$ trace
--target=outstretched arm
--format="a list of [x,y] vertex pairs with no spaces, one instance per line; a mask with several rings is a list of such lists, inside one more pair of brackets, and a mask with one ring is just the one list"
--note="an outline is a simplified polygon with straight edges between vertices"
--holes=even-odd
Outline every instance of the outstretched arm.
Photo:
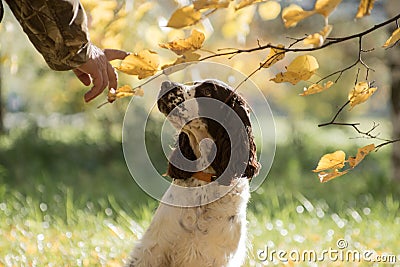
[[66,70],[73,70],[79,79],[87,86],[93,81],[93,86],[91,90],[85,94],[85,100],[90,101],[101,93],[107,86],[111,89],[117,87],[117,77],[114,69],[108,61],[115,59],[122,59],[126,57],[128,53],[118,50],[102,50],[92,44],[89,39],[86,14],[79,0],[54,0],[50,1],[40,0],[6,0],[11,10],[34,46],[43,56],[50,68],[61,71]]

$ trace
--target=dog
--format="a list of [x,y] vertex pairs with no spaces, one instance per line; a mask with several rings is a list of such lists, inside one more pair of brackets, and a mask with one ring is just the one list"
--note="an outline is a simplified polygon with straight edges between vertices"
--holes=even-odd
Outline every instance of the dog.
[[234,267],[243,265],[246,255],[247,231],[246,208],[250,197],[249,182],[259,171],[260,165],[257,160],[256,149],[250,121],[250,111],[244,99],[226,84],[217,80],[203,80],[189,85],[166,81],[162,83],[157,104],[159,110],[179,132],[176,146],[169,158],[167,174],[172,180],[171,186],[165,193],[149,227],[131,254],[126,266],[133,267],[208,267]]

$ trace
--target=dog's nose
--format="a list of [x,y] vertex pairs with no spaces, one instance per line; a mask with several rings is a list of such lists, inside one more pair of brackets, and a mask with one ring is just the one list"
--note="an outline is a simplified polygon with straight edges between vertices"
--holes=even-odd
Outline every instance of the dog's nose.
[[170,81],[163,81],[161,85],[161,89],[159,93],[159,98],[160,98],[170,90],[178,85],[176,85],[176,84]]

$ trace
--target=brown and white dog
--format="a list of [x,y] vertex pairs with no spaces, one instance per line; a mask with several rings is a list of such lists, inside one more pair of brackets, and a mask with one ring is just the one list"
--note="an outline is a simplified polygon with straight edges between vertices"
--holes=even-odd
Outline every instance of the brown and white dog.
[[[175,149],[169,159],[167,174],[173,181],[163,198],[148,229],[133,251],[126,266],[147,267],[172,266],[176,267],[241,266],[245,260],[247,233],[246,207],[250,196],[249,180],[258,173],[260,166],[257,160],[256,151],[250,120],[249,110],[245,101],[227,85],[217,80],[207,80],[187,85],[167,81],[162,84],[158,102],[158,107],[172,125],[180,131]],[[193,189],[193,191],[182,191],[182,188]],[[221,115],[218,119],[212,118]],[[176,205],[170,203],[181,203]]]

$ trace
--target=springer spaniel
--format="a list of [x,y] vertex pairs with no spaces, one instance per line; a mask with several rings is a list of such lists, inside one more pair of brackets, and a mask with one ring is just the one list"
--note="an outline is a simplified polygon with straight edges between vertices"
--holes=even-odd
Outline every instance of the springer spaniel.
[[175,128],[180,131],[175,149],[169,159],[167,174],[173,181],[163,198],[148,229],[133,251],[126,266],[133,267],[156,267],[163,266],[202,267],[241,266],[245,260],[247,233],[246,207],[250,196],[249,180],[258,173],[260,166],[257,160],[256,151],[250,121],[249,110],[244,99],[233,91],[228,85],[216,80],[206,80],[187,85],[166,81],[162,83],[158,101],[158,108]]

